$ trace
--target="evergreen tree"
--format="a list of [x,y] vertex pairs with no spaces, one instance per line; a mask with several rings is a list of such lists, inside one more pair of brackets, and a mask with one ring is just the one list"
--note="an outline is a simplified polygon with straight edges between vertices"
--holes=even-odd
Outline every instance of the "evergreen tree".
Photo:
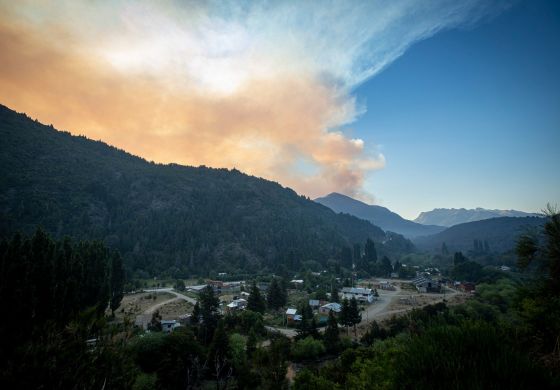
[[124,279],[124,269],[123,269],[121,256],[117,252],[112,256],[111,263],[111,283],[110,281],[111,290],[110,307],[113,317],[114,315],[114,311],[118,308],[123,297]]
[[248,335],[246,345],[246,350],[248,358],[251,358],[256,349],[257,343],[257,337],[255,331],[253,327],[250,328]]
[[340,338],[338,324],[335,316],[333,312],[334,311],[330,311],[326,329],[324,335],[324,341],[326,349],[331,353],[337,351],[340,346]]
[[360,262],[362,258],[361,244],[357,243],[353,245],[353,257],[355,262]]
[[350,304],[347,298],[344,298],[342,302],[339,318],[341,324],[346,327],[346,331],[348,335],[348,327],[353,325],[352,324],[352,316],[350,306]]
[[354,332],[356,337],[356,325],[360,323],[362,319],[362,318],[358,305],[357,300],[353,296],[350,301],[349,307],[348,322],[350,325],[354,327]]
[[454,255],[454,265],[456,266],[466,262],[468,259],[461,253],[463,252],[456,252]]
[[200,307],[199,301],[197,301],[194,306],[193,309],[190,320],[192,325],[198,325],[200,321],[201,316]]
[[268,307],[274,310],[277,310],[284,305],[284,296],[280,286],[275,277],[269,286],[267,293],[267,299]]
[[385,277],[390,275],[390,274],[393,270],[390,259],[386,256],[383,256],[382,260],[381,258],[381,263],[379,268],[381,275]]
[[331,292],[331,296],[330,298],[331,302],[336,302],[336,303],[340,302],[339,293],[336,283],[337,282],[333,282],[332,285]]
[[219,309],[219,299],[215,295],[212,287],[208,285],[199,293],[200,311],[200,315],[204,326],[200,327],[200,334],[199,335],[202,339],[204,344],[208,345],[211,340],[219,318],[218,307]]
[[265,302],[254,280],[251,288],[250,293],[248,298],[247,309],[255,312],[263,314],[265,311]]
[[299,306],[299,311],[301,314],[301,320],[298,326],[298,339],[305,339],[308,335],[318,339],[317,325],[313,313],[312,309],[308,302],[306,302]]
[[219,321],[211,343],[209,348],[208,357],[208,364],[212,371],[212,373],[216,380],[216,387],[218,390],[222,388],[227,388],[227,383],[232,374],[232,368],[230,362],[230,354],[229,339],[224,327],[224,322],[223,319]]
[[444,257],[445,256],[449,255],[449,251],[445,242],[442,243],[441,253]]
[[364,250],[364,254],[365,260],[369,263],[371,262],[375,263],[377,260],[377,253],[374,242],[370,239],[368,238],[366,241]]

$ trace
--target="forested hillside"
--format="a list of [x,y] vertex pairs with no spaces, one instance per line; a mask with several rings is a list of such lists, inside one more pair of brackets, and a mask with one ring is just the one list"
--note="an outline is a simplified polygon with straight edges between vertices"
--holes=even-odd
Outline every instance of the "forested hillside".
[[[171,276],[204,275],[211,271],[252,270],[276,269],[281,263],[289,269],[299,269],[301,262],[311,260],[324,263],[330,258],[339,258],[342,248],[371,239],[379,243],[386,239],[385,232],[370,223],[348,215],[340,215],[276,183],[247,175],[235,170],[155,164],[102,143],[60,132],[0,105],[0,235],[7,236],[16,231],[31,232],[39,225],[58,238],[67,235],[77,238],[102,239],[107,246],[119,250],[123,255],[127,268],[135,271],[136,276],[145,277],[165,273]],[[398,251],[392,239],[391,251]],[[411,247],[406,241],[403,250]],[[383,244],[378,246],[383,253]]]
[[437,234],[424,237],[419,237],[414,240],[415,245],[420,249],[433,250],[441,250],[443,244],[445,243],[449,251],[465,251],[474,250],[475,241],[481,243],[485,248],[485,252],[496,252],[500,253],[513,250],[519,236],[532,230],[542,227],[546,223],[546,218],[536,217],[527,217],[523,218],[515,217],[502,217],[461,224],[453,226]]

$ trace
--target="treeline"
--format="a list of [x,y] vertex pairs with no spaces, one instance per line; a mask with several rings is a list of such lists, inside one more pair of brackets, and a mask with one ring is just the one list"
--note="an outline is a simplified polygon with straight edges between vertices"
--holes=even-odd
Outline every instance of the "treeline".
[[[478,285],[476,296],[465,304],[449,307],[442,303],[415,310],[405,316],[395,317],[382,324],[373,321],[369,330],[361,340],[362,347],[346,349],[338,359],[319,368],[310,367],[301,371],[295,379],[294,389],[409,389],[476,389],[480,388],[513,389],[537,388],[542,389],[554,389],[560,387],[560,356],[558,352],[560,329],[560,214],[552,209],[542,233],[523,235],[517,244],[518,266],[532,273],[533,278],[527,282],[517,282],[510,279],[501,279],[495,282]],[[455,266],[460,267],[470,262],[459,252],[455,257]]]
[[99,142],[57,131],[1,106],[0,115],[0,236],[9,237],[17,230],[30,233],[39,225],[59,240],[65,235],[78,239],[99,239],[122,254],[126,268],[133,271],[132,276],[144,279],[155,276],[178,279],[196,276],[214,277],[217,272],[244,273],[260,270],[271,273],[281,264],[296,272],[306,260],[323,263],[332,258],[339,260],[340,248],[371,238],[388,252],[410,249],[410,242],[397,235],[387,235],[379,228],[370,223],[348,215],[339,214],[273,182],[246,175],[236,170],[154,164]]
[[[102,345],[103,320],[107,309],[117,309],[123,296],[124,272],[121,259],[118,253],[108,251],[100,242],[86,242],[74,243],[68,239],[53,241],[43,230],[37,230],[31,238],[17,234],[10,240],[0,241],[0,294],[4,316],[0,322],[1,382],[5,384],[18,384],[18,388],[61,387],[74,387],[73,381],[78,380],[82,383],[101,384],[101,379],[112,363],[109,350],[98,349],[99,353],[88,353],[86,339],[92,339],[94,344]],[[104,360],[105,367],[96,365],[101,371],[97,374],[89,369],[87,363],[95,358]]]

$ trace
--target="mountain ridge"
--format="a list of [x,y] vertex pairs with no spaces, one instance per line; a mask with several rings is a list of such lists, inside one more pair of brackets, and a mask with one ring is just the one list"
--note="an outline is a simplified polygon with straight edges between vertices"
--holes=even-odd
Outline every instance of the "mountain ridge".
[[529,216],[531,217],[503,217],[486,219],[478,221],[469,222],[452,226],[441,232],[430,236],[418,237],[412,240],[418,249],[432,251],[440,251],[444,243],[450,252],[461,251],[468,251],[474,249],[474,241],[488,242],[490,251],[500,253],[508,252],[514,249],[519,236],[525,233],[540,229],[546,221],[546,218]]
[[339,193],[333,192],[323,197],[317,198],[314,200],[330,208],[336,212],[349,214],[369,221],[387,231],[392,231],[410,238],[420,236],[434,234],[445,229],[444,227],[420,224],[403,218],[396,213],[384,207],[376,205],[371,205]]
[[[102,142],[60,131],[0,105],[0,206],[0,236],[5,237],[17,231],[30,232],[40,225],[57,238],[67,235],[79,239],[100,239],[123,254],[127,267],[137,277],[164,275],[182,277],[194,274],[211,276],[212,272],[238,270],[274,270],[281,266],[298,271],[304,261],[324,263],[329,259],[338,259],[341,249],[370,238],[379,243],[381,253],[388,235],[372,223],[347,215],[340,215],[277,183],[247,175],[235,170],[153,163]],[[392,240],[393,250],[401,240]]]
[[503,217],[538,217],[543,215],[536,213],[532,213],[515,210],[485,209],[481,208],[469,209],[463,208],[437,208],[426,212],[421,212],[414,221],[423,224],[437,224],[435,225],[450,227],[459,224],[478,221],[487,219]]

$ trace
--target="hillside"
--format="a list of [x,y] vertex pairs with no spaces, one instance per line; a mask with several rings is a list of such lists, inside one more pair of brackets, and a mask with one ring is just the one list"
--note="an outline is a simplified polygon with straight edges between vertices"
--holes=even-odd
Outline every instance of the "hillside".
[[420,236],[434,234],[444,230],[444,227],[438,226],[430,226],[424,225],[407,220],[395,213],[384,207],[374,205],[370,205],[347,196],[337,193],[332,193],[326,196],[314,200],[328,207],[337,212],[349,214],[369,221],[387,231],[392,231],[410,238]]
[[420,237],[413,240],[415,245],[420,249],[425,250],[439,251],[444,242],[450,252],[459,251],[465,251],[473,249],[474,240],[485,241],[488,243],[490,251],[495,252],[505,252],[514,249],[517,240],[519,235],[536,228],[541,228],[547,220],[545,218],[537,217],[502,217],[466,223],[453,226],[437,234],[425,237]]
[[276,183],[247,175],[234,170],[154,164],[100,142],[58,131],[0,105],[0,235],[5,236],[17,230],[29,232],[41,225],[56,237],[67,235],[80,239],[91,238],[101,239],[109,246],[120,250],[129,269],[135,270],[137,276],[145,277],[163,274],[175,276],[246,270],[276,269],[280,263],[293,270],[299,269],[302,261],[313,260],[323,263],[339,255],[341,248],[371,238],[378,242],[386,239],[385,232],[370,223],[351,216],[338,214]]
[[423,224],[444,226],[448,227],[463,223],[471,222],[493,218],[506,217],[521,217],[540,216],[540,214],[523,212],[514,210],[492,210],[480,208],[472,209],[451,209],[439,208],[431,211],[421,213],[414,221]]

